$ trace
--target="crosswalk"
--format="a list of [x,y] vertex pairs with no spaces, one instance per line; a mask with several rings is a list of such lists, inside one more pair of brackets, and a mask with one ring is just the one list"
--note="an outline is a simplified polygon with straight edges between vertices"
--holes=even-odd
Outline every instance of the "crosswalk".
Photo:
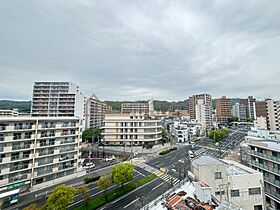
[[180,181],[176,178],[175,178],[172,176],[166,173],[166,174],[163,175],[159,177],[161,179],[168,183],[171,183],[172,181],[173,185],[174,185],[178,183]]
[[205,148],[201,148],[193,153],[195,154],[193,155],[198,156],[206,151],[206,149]]
[[161,171],[149,165],[144,163],[144,162],[140,163],[139,162],[138,166],[143,169],[151,173],[153,173],[157,175],[158,175],[163,172],[161,172]]

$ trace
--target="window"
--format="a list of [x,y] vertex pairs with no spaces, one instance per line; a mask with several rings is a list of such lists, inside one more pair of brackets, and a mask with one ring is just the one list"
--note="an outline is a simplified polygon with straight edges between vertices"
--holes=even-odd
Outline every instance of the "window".
[[231,197],[239,197],[239,190],[231,190]]
[[21,139],[21,133],[14,133],[13,136],[13,140],[16,140]]
[[256,195],[261,194],[261,189],[259,188],[249,188],[249,195]]
[[226,193],[224,192],[226,191],[223,190],[215,192],[215,195],[224,195]]
[[217,179],[222,179],[222,177],[221,172],[215,172],[214,174],[214,178]]

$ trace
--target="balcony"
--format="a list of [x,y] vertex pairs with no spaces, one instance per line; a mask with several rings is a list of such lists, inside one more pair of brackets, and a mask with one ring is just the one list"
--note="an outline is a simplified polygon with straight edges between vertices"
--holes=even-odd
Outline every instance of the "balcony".
[[27,145],[14,145],[12,146],[12,150],[19,150],[30,149],[31,147],[31,145],[29,144]]
[[74,164],[65,165],[67,164],[63,165],[60,165],[58,168],[58,170],[64,170],[65,169],[74,167]]
[[280,189],[280,181],[269,177],[268,176],[264,176],[264,180],[270,183],[279,187]]
[[52,168],[48,168],[50,169],[38,170],[37,172],[37,176],[38,176],[50,173],[54,172],[52,170]]
[[251,149],[251,154],[257,156],[262,157],[266,159],[278,162],[280,162],[280,157],[276,157],[276,156],[269,155],[262,153],[252,150]]
[[265,188],[264,192],[265,190],[265,194],[267,194],[273,197],[279,201],[280,200],[280,196],[279,192],[273,191],[269,189]]
[[6,130],[6,126],[0,126],[0,131],[5,130]]
[[253,165],[263,169],[277,174],[277,175],[280,174],[280,170],[274,167],[268,166],[265,164],[254,161],[256,160],[252,160],[249,162]]
[[12,165],[12,167],[10,167],[10,171],[15,171],[19,170],[28,169],[29,165],[28,164],[25,164],[21,165]]
[[32,129],[32,125],[15,125],[14,128],[16,130],[21,130],[28,129]]
[[28,177],[28,175],[26,174],[22,174],[24,175],[20,175],[12,177],[9,178],[9,183],[15,182],[21,180],[29,178]]
[[54,154],[54,151],[51,151],[47,152],[39,152],[38,155],[39,157],[43,156],[52,155]]

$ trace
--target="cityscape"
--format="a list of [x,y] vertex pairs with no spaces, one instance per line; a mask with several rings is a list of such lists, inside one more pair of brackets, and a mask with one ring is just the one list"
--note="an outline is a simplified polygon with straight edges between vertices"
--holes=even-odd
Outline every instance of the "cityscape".
[[17,0],[0,2],[0,25],[4,32],[0,36],[0,121],[0,210],[200,210],[280,210],[280,98],[279,91],[280,79],[279,68],[280,26],[275,21],[280,19],[279,2],[272,3],[232,1],[225,2],[179,1],[108,1],[108,3],[88,0],[66,1],[51,0],[45,2],[28,0],[24,3]]

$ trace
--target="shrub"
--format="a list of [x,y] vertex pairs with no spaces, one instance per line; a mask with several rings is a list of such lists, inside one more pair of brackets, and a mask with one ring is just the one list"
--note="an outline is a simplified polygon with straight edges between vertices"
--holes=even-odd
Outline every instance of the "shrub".
[[84,179],[85,184],[86,184],[97,181],[100,179],[100,176],[95,176],[97,177],[88,177]]

